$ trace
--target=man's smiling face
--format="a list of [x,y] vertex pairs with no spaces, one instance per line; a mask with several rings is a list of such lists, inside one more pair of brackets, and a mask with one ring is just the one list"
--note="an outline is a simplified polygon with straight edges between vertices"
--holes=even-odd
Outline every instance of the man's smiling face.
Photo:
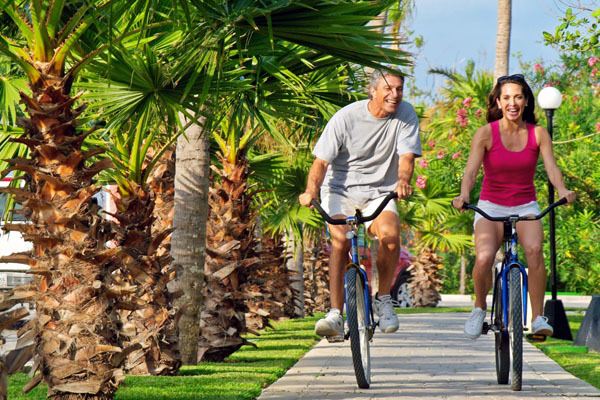
[[381,118],[386,117],[393,113],[401,102],[403,94],[403,80],[401,77],[393,75],[383,75],[378,81],[376,88],[370,87],[371,99],[369,103],[369,110],[374,117]]

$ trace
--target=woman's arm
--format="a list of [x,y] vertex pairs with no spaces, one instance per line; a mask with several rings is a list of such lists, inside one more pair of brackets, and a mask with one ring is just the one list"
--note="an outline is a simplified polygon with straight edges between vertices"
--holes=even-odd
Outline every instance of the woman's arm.
[[469,156],[467,161],[463,178],[461,185],[461,194],[453,199],[453,204],[455,208],[462,210],[463,204],[470,202],[470,194],[475,184],[479,170],[481,166],[486,149],[491,146],[491,130],[487,124],[477,130],[472,139]]
[[559,198],[566,198],[568,203],[570,204],[575,201],[576,195],[574,191],[568,190],[565,186],[562,174],[558,166],[553,152],[552,141],[548,132],[546,129],[540,126],[536,126],[536,137],[538,141],[540,151],[549,180],[556,189],[558,193]]

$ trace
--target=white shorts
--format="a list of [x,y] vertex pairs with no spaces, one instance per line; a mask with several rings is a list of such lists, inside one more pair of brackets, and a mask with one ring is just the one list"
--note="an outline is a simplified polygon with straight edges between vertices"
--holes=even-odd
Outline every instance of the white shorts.
[[[335,193],[321,193],[321,206],[330,216],[341,215],[350,216],[354,216],[356,212],[356,208],[360,210],[363,216],[370,216],[379,206],[386,196],[362,202],[355,202],[351,199],[342,195]],[[385,211],[390,211],[397,215],[398,213],[395,200],[390,200],[382,212]],[[365,227],[367,231],[373,220],[364,223]]]
[[[536,215],[540,213],[540,209],[536,200],[522,205],[514,206],[504,206],[496,204],[486,200],[479,200],[477,206],[489,215],[493,217],[503,217],[511,215],[518,215],[522,216],[527,215]],[[473,227],[474,227],[478,220],[485,217],[481,216],[479,213],[475,212]]]

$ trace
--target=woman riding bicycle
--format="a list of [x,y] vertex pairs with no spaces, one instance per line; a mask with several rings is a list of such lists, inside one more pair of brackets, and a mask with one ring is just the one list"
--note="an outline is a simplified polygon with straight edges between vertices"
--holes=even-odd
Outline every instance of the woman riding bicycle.
[[[545,128],[535,125],[537,121],[534,114],[535,103],[532,91],[521,74],[499,77],[496,85],[488,97],[487,118],[488,124],[479,128],[474,135],[459,195],[453,199],[453,206],[462,211],[464,202],[468,202],[482,163],[484,167],[484,175],[478,207],[491,216],[498,217],[513,215],[537,215],[540,211],[536,198],[534,176],[538,159],[541,154],[549,180],[557,190],[559,198],[565,198],[570,205],[575,199],[575,192],[566,189],[562,176],[554,157],[550,135]],[[503,226],[501,222],[490,221],[476,214],[474,221],[474,237],[476,258],[473,273],[475,304],[465,324],[464,331],[468,338],[477,339],[481,334],[487,306],[486,297],[492,285],[492,266],[503,237]],[[524,249],[529,270],[529,292],[532,309],[532,334],[551,336],[554,330],[543,315],[543,303],[547,276],[542,252],[543,230],[541,221],[521,221],[517,226],[518,241]]]

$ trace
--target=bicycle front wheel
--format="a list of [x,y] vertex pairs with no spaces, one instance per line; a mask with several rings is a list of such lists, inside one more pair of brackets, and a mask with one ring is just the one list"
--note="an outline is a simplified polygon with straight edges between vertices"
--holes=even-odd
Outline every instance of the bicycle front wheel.
[[511,268],[509,274],[509,290],[510,288],[509,316],[510,320],[509,325],[510,343],[512,352],[511,375],[511,387],[513,391],[520,391],[522,384],[522,362],[523,340],[523,320],[522,315],[523,309],[521,272],[519,268]]
[[503,318],[502,293],[502,279],[498,276],[495,281],[495,286],[494,291],[495,295],[494,308],[494,314],[492,320],[495,327],[494,331],[495,337],[495,345],[496,367],[497,380],[498,384],[508,384],[510,367],[510,354],[509,335],[504,325]]
[[363,277],[357,265],[353,264],[348,267],[346,274],[345,287],[347,299],[347,318],[353,363],[356,378],[358,386],[364,389],[369,388],[370,384],[370,360],[369,337],[369,327],[365,299],[365,286]]

